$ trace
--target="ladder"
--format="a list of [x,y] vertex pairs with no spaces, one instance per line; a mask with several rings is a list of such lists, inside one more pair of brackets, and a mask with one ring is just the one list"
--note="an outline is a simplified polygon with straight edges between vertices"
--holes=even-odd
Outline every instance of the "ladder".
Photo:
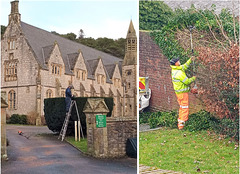
[[[75,106],[78,118],[79,123],[80,121],[80,125],[81,125],[80,119],[78,111],[77,105],[75,100],[71,100],[71,102],[69,110],[66,116],[61,130],[58,138],[59,140],[61,136],[62,138],[61,142],[62,141],[63,141],[65,137],[68,125],[72,110],[74,104]],[[83,139],[84,138],[82,128],[82,126],[80,126],[81,130],[82,134]]]

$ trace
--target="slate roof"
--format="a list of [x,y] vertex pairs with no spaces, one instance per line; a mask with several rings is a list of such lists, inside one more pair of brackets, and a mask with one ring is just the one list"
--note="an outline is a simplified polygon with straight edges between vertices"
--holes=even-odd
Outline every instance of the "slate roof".
[[110,65],[106,65],[105,67],[109,75],[109,76],[111,80],[115,69],[115,67],[117,65],[112,65],[114,64]]
[[87,60],[88,63],[90,68],[89,70],[90,70],[89,74],[94,75],[95,73],[95,71],[97,67],[99,60],[100,59],[95,59],[93,60]]
[[[65,65],[66,74],[72,75],[71,69],[74,67],[77,58],[75,56],[80,49],[85,60],[86,65],[89,72],[88,77],[91,78],[95,78],[93,77],[96,67],[96,59],[101,56],[104,66],[107,65],[114,64],[117,62],[122,61],[122,59],[103,52],[99,51],[95,49],[76,42],[72,41],[39,28],[33,26],[23,22],[21,22],[21,27],[24,35],[32,49],[38,62],[43,69],[47,69],[46,62],[48,61],[54,45],[54,43],[57,43],[60,49],[61,54]],[[109,78],[107,81],[110,82]]]
[[70,53],[72,54],[67,54],[67,57],[69,62],[70,70],[73,70],[77,61],[77,60],[79,53]]
[[54,46],[54,44],[52,45],[50,45],[42,48],[42,51],[44,62],[47,63],[53,50]]

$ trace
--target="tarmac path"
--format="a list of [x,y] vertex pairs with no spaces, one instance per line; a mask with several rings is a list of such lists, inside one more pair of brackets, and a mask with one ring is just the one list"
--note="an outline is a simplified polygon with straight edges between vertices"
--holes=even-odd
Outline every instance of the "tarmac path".
[[[58,140],[47,127],[23,126],[7,125],[7,137],[9,141],[9,145],[7,149],[9,161],[2,161],[1,166],[1,173],[4,174],[96,174],[137,174],[137,160],[132,158],[112,159],[98,159],[84,155],[79,151],[66,142]],[[20,129],[23,133],[23,136],[19,135],[18,132]]]

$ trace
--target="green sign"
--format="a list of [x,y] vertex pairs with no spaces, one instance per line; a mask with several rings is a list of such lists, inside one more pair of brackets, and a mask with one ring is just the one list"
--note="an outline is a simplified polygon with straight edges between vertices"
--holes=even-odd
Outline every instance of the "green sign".
[[106,115],[96,115],[96,126],[97,128],[106,127]]

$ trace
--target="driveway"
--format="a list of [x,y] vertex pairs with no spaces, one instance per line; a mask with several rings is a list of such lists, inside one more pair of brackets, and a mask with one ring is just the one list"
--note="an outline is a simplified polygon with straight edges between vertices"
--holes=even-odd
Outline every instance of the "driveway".
[[[53,133],[46,127],[27,126],[23,126],[7,125],[7,137],[9,141],[8,152],[9,161],[2,161],[1,172],[3,174],[66,174],[112,174],[137,174],[137,160],[132,158],[114,159],[97,159],[83,155],[82,153],[67,143],[61,141],[57,139],[57,136],[53,136]],[[20,129],[23,133],[23,136],[17,134]]]

